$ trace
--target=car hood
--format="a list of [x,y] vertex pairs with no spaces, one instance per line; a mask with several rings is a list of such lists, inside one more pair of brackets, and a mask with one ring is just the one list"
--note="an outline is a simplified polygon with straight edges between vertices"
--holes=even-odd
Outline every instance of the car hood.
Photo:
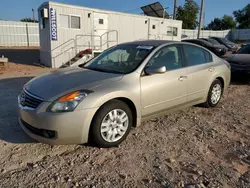
[[78,90],[90,90],[106,83],[116,81],[122,78],[122,74],[117,74],[95,71],[78,67],[73,67],[75,68],[70,68],[60,69],[53,71],[38,77],[36,77],[29,81],[24,87],[26,90],[32,94],[42,98],[46,101],[54,100],[59,97],[71,92]]
[[250,64],[250,54],[235,54],[231,56],[232,57],[227,58],[227,61],[231,62],[240,63],[246,64]]

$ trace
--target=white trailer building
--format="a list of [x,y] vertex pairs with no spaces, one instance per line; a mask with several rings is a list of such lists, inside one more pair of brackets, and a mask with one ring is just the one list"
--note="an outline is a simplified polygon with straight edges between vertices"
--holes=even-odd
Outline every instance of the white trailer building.
[[39,18],[40,46],[40,59],[42,64],[50,67],[57,68],[70,61],[82,50],[91,49],[94,51],[102,51],[114,45],[124,42],[146,39],[169,40],[181,40],[181,33],[182,23],[181,21],[166,19],[126,13],[102,10],[64,4],[51,2],[45,2],[38,8]]

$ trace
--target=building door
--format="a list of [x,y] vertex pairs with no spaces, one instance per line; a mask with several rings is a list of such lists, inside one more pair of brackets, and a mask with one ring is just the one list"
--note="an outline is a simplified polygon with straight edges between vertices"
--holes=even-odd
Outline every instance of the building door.
[[159,21],[157,20],[152,20],[152,18],[149,22],[149,39],[160,39],[159,36]]
[[94,21],[93,34],[94,36],[93,41],[95,49],[103,50],[107,48],[107,39],[108,41],[107,33],[106,33],[108,30],[108,14],[102,13],[94,13]]

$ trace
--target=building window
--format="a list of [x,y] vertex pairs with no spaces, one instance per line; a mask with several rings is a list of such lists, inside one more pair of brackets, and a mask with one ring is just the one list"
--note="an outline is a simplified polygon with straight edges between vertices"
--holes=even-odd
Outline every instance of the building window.
[[70,24],[69,16],[67,15],[60,15],[60,27],[67,28],[69,28]]
[[60,27],[64,28],[68,28],[79,29],[81,28],[80,21],[80,17],[75,16],[63,15],[61,13],[60,17],[60,21],[59,19],[60,25]]
[[71,16],[71,28],[78,29],[80,29],[80,17],[75,16]]
[[152,29],[156,29],[156,26],[154,25],[152,25]]
[[178,28],[176,27],[168,27],[167,30],[167,36],[177,36],[178,34]]
[[99,24],[104,24],[104,20],[103,19],[99,19]]
[[173,36],[177,36],[178,34],[178,28],[177,27],[173,27]]

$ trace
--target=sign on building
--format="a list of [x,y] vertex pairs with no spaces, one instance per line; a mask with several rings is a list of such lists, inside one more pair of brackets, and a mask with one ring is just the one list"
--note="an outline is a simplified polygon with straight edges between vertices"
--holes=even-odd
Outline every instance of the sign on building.
[[50,10],[50,15],[51,31],[51,40],[56,41],[57,41],[58,37],[57,32],[57,22],[56,13],[56,9],[52,8]]

